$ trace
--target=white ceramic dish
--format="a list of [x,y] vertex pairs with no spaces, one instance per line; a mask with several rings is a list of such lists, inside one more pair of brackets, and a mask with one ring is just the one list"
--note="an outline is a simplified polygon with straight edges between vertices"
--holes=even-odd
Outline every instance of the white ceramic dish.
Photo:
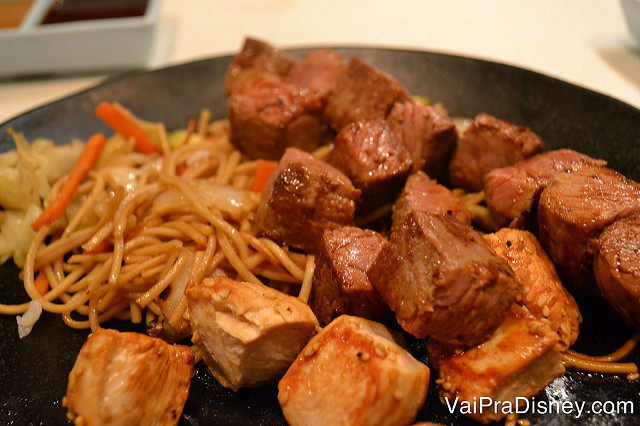
[[139,17],[99,19],[44,25],[40,24],[54,0],[35,0],[28,13],[18,28],[0,30],[0,77],[8,77],[75,72],[138,68],[144,67],[149,58],[156,24],[160,0],[149,0],[145,14]]
[[624,12],[627,24],[629,31],[636,39],[640,44],[640,0],[621,0],[623,12]]

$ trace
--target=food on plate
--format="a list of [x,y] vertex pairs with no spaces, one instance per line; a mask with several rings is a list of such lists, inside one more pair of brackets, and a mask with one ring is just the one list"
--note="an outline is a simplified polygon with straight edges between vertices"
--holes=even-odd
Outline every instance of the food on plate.
[[454,192],[439,183],[420,170],[414,173],[408,178],[400,195],[395,202],[392,208],[392,226],[398,226],[411,211],[426,211],[434,214],[449,215],[464,224],[471,225],[472,221],[471,216],[461,198],[455,195]]
[[360,192],[346,175],[334,167],[308,153],[295,148],[288,148],[285,152],[263,189],[256,222],[261,234],[279,243],[312,253],[316,250],[324,230],[353,224],[356,205]]
[[298,298],[286,294],[262,284],[236,281],[226,277],[205,278],[200,284],[191,286],[186,292],[189,318],[193,332],[192,340],[200,349],[205,363],[215,378],[224,386],[236,391],[242,387],[257,386],[279,380],[314,333],[318,322],[310,307]]
[[515,228],[525,228],[537,230],[537,220],[535,208],[541,192],[552,180],[559,173],[568,171],[582,164],[605,167],[606,162],[569,149],[558,149],[539,154],[510,166],[494,169],[484,175],[484,189],[486,204],[498,224]]
[[498,255],[506,259],[523,286],[523,291],[517,298],[516,303],[524,307],[537,319],[543,322],[559,335],[561,345],[563,350],[568,349],[576,340],[579,334],[579,328],[582,318],[577,304],[574,298],[564,287],[556,272],[555,267],[540,245],[536,237],[530,231],[507,228],[503,228],[497,232],[485,235],[485,239]]
[[640,210],[607,226],[595,242],[595,252],[593,264],[596,282],[603,295],[615,310],[619,312],[628,323],[637,327],[640,323]]
[[84,344],[69,375],[67,391],[62,403],[68,410],[68,417],[75,425],[92,425],[111,424],[116,425],[149,424],[178,425],[189,391],[190,384],[194,371],[194,354],[188,346],[172,345],[160,339],[133,332],[120,332],[112,329],[100,328],[91,334]]
[[394,312],[399,325],[406,331],[418,338],[430,337],[453,344],[474,345],[483,341],[499,326],[506,316],[516,296],[522,289],[510,266],[491,249],[479,232],[447,215],[440,215],[419,211],[412,211],[393,229],[388,243],[383,248],[368,273],[371,283]]
[[422,170],[432,178],[441,182],[447,182],[448,164],[458,138],[455,124],[444,110],[415,101],[410,102],[395,103],[387,118],[388,123],[392,130],[407,148],[410,153],[413,164],[412,173]]
[[[149,334],[193,346],[170,346],[204,362],[214,377],[231,391],[280,380],[279,398],[286,420],[293,424],[321,421],[412,423],[426,398],[430,365],[438,368],[441,395],[464,398],[489,396],[510,401],[535,395],[566,367],[627,374],[630,381],[638,378],[637,365],[619,362],[640,340],[635,337],[613,354],[596,358],[569,350],[579,334],[580,312],[570,292],[584,290],[566,277],[575,271],[600,284],[613,307],[628,317],[638,310],[626,295],[638,286],[636,273],[619,274],[617,262],[634,249],[640,185],[605,167],[605,162],[568,149],[541,153],[545,143],[529,129],[480,112],[466,130],[441,107],[410,96],[400,82],[357,57],[346,60],[328,48],[311,51],[300,61],[262,41],[249,38],[228,69],[225,82],[229,118],[215,117],[206,109],[180,129],[167,131],[162,123],[144,121],[118,103],[105,100],[96,106],[94,114],[114,131],[112,136],[97,134],[76,151],[56,146],[40,158],[20,134],[12,132],[18,151],[6,155],[9,164],[2,185],[12,185],[10,201],[2,200],[0,241],[20,237],[0,256],[22,266],[21,277],[30,302],[0,306],[2,314],[19,315],[21,338],[38,322],[38,310],[58,313],[70,328],[91,328],[93,334],[79,358],[79,368],[88,368],[87,353],[104,333],[105,322],[115,319],[129,321]],[[46,172],[46,158],[73,157],[53,175]],[[125,341],[148,342],[149,336],[122,333]],[[68,398],[71,415],[87,418],[73,402],[77,397]],[[130,343],[125,343],[116,361],[125,365]],[[395,340],[403,334],[415,358]],[[432,358],[420,352],[429,337]],[[180,413],[170,406],[163,413],[172,419]],[[483,421],[496,418],[496,412],[475,417]],[[448,171],[468,182],[449,180]],[[105,381],[106,371],[92,373]],[[485,366],[496,368],[484,376]],[[346,371],[345,380],[333,381]]]
[[364,229],[352,226],[345,226],[337,229],[325,231],[323,235],[315,256],[315,269],[309,302],[321,325],[325,326],[337,317],[343,314],[355,315],[385,323],[391,316],[391,312],[378,293],[372,286],[367,274],[380,251],[386,242],[385,238],[379,233],[370,229]]
[[583,291],[592,292],[596,290],[596,286],[592,267],[593,254],[589,246],[591,239],[596,238],[606,226],[640,209],[640,183],[629,180],[619,173],[609,168],[584,165],[567,172],[558,174],[548,186],[541,193],[537,212],[540,242],[554,263],[565,284],[574,286]]
[[449,164],[449,180],[452,185],[470,191],[480,191],[483,187],[483,178],[485,174],[493,169],[508,166],[539,153],[545,149],[545,142],[528,128],[510,123],[485,113],[480,113],[474,119],[470,126],[460,135]]
[[[483,398],[489,398],[496,403],[470,412],[469,416],[483,423],[487,423],[505,418],[508,412],[514,413],[523,400],[537,394],[557,377],[564,373],[565,369],[560,354],[559,337],[543,322],[538,320],[524,308],[513,304],[506,318],[489,338],[479,345],[469,348],[458,348],[433,340],[428,343],[428,350],[433,364],[438,373],[437,382],[441,397],[450,406],[476,402]],[[508,403],[513,408],[503,410]]]
[[357,202],[359,212],[368,212],[392,199],[396,198],[412,168],[412,162],[408,150],[391,129],[385,119],[381,117],[372,117],[353,122],[343,127],[336,136],[333,142],[333,147],[327,161],[335,167],[344,172],[351,180],[354,186],[361,191],[361,195]]
[[426,365],[418,361],[397,342],[398,337],[383,325],[360,317],[342,315],[335,319],[310,340],[278,384],[278,400],[288,423],[294,425],[409,425],[426,399],[430,371]]

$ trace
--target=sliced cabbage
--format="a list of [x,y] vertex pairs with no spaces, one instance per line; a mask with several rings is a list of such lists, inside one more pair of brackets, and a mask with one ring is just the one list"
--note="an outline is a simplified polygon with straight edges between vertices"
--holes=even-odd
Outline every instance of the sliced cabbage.
[[18,315],[16,318],[18,326],[18,334],[21,339],[27,336],[31,332],[33,327],[40,317],[42,312],[42,306],[40,302],[33,299],[29,304],[27,311],[22,315]]

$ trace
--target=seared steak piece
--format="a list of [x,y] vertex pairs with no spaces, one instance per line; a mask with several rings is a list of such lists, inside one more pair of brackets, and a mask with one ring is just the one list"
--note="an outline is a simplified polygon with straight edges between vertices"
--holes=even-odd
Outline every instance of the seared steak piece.
[[579,328],[582,318],[577,303],[570,293],[563,286],[553,264],[544,251],[535,236],[528,231],[508,228],[503,228],[497,232],[485,235],[485,239],[498,255],[505,258],[524,287],[524,291],[516,298],[516,303],[526,308],[536,318],[545,322],[551,329],[559,335],[562,350],[568,349],[576,340],[579,334]]
[[545,149],[545,143],[541,138],[526,127],[516,125],[481,112],[460,137],[449,165],[449,175],[451,184],[469,191],[479,191],[483,189],[483,178],[486,173],[497,168],[508,166],[539,153]]
[[419,171],[409,176],[402,191],[400,196],[396,201],[392,209],[392,226],[396,226],[401,223],[410,211],[424,211],[439,215],[448,215],[467,225],[471,225],[471,218],[467,210],[461,200],[450,190],[444,186],[439,184],[428,176],[423,171]]
[[232,92],[228,99],[228,113],[231,131],[230,140],[236,147],[250,158],[255,159],[260,158],[278,161],[287,147],[295,147],[308,151],[315,149],[321,142],[325,128],[321,121],[322,101],[316,93],[279,79],[262,75],[255,78]]
[[425,402],[429,382],[430,370],[396,342],[396,335],[381,324],[359,317],[343,315],[337,318],[312,338],[278,384],[278,399],[287,423],[292,426],[305,425],[410,425]]
[[[478,346],[469,349],[454,347],[432,340],[426,345],[431,360],[438,372],[439,377],[437,381],[441,400],[448,400],[448,405],[453,405],[456,399],[458,407],[466,401],[479,409],[464,414],[485,424],[502,419],[508,414],[500,409],[509,402],[514,412],[517,406],[522,410],[524,401],[520,398],[528,398],[536,395],[546,386],[566,371],[560,355],[561,350],[558,344],[558,335],[543,322],[535,318],[523,308],[517,305],[512,305],[510,312],[504,321],[488,340]],[[493,403],[480,407],[480,401],[486,398]]]
[[453,344],[474,345],[482,342],[496,329],[506,316],[517,295],[523,290],[510,266],[493,251],[477,231],[447,215],[436,215],[427,212],[411,211],[400,224],[393,229],[389,241],[382,250],[368,274],[370,281],[396,315],[396,319],[403,329],[418,338],[430,337]]
[[327,161],[331,164],[345,173],[362,193],[358,207],[360,212],[365,212],[395,199],[403,186],[412,166],[411,158],[405,147],[396,137],[384,119],[379,116],[354,122],[344,127],[335,138],[334,147]]
[[411,100],[411,96],[403,86],[391,76],[382,72],[359,58],[353,57],[347,68],[338,81],[335,90],[329,95],[325,112],[325,118],[330,127],[338,131],[351,122],[375,116],[385,118],[396,102],[405,102]]
[[565,283],[584,290],[596,290],[592,267],[593,255],[588,246],[591,239],[597,238],[607,225],[640,209],[640,184],[626,178],[617,172],[608,168],[583,166],[574,170],[559,174],[543,191],[540,197],[538,208],[539,237],[542,245],[554,263]]
[[296,297],[288,295],[265,285],[247,282],[239,282],[226,277],[206,278],[200,285],[191,286],[186,292],[189,317],[194,330],[192,341],[200,348],[205,363],[214,377],[224,386],[235,391],[242,387],[254,387],[279,380],[293,362],[315,332],[318,321],[308,305]]
[[297,62],[294,58],[265,42],[252,38],[246,38],[242,50],[235,56],[226,73],[224,87],[226,96],[228,96],[239,87],[247,83],[257,76],[266,74],[279,77],[285,77],[290,74]]
[[543,189],[558,173],[569,170],[577,164],[582,163],[605,167],[606,162],[569,149],[560,149],[539,154],[510,166],[493,170],[487,173],[484,178],[484,188],[486,204],[499,224],[517,228],[530,226],[529,216],[532,211],[535,219],[535,206]]
[[620,313],[629,324],[636,327],[640,324],[640,210],[630,216],[616,221],[607,227],[600,235],[595,244],[596,252],[593,265],[596,281],[603,295],[615,310]]
[[178,425],[188,395],[191,381],[194,374],[194,354],[188,346],[180,345],[172,345],[160,339],[133,332],[121,332],[111,329],[99,328],[90,334],[80,351],[69,376],[66,395],[62,403],[68,410],[67,416],[75,425],[104,425],[108,424],[129,425],[151,424],[166,425]]
[[387,119],[388,123],[393,131],[409,150],[413,163],[413,172],[421,170],[434,179],[444,183],[448,178],[448,164],[458,138],[455,125],[446,113],[430,106],[426,106],[416,102],[395,103]]
[[371,267],[386,240],[382,235],[372,230],[348,226],[324,232],[315,259],[316,266],[314,274],[309,304],[323,327],[337,317],[343,314],[355,315],[383,322],[392,316],[389,309],[368,279],[367,272]]
[[339,53],[329,49],[319,49],[309,52],[305,59],[294,67],[288,77],[289,81],[299,86],[307,88],[317,93],[324,101],[335,87],[345,68],[343,56]]
[[324,230],[353,224],[356,202],[360,194],[359,190],[354,187],[348,177],[338,170],[308,153],[295,148],[289,148],[285,152],[265,186],[261,195],[261,200],[257,214],[257,225],[261,234],[283,244],[312,253],[316,251]]

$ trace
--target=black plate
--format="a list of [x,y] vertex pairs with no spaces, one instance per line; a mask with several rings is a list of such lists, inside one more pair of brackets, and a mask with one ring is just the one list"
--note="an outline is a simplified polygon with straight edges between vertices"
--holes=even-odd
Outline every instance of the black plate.
[[[357,55],[394,76],[412,92],[444,104],[451,115],[472,117],[481,111],[531,128],[545,139],[549,148],[568,147],[609,161],[609,165],[634,180],[640,180],[640,111],[615,99],[536,73],[504,65],[467,58],[425,52],[361,48],[336,48],[346,56]],[[24,133],[27,138],[45,137],[67,144],[73,137],[87,138],[96,131],[110,132],[93,115],[93,109],[101,100],[118,101],[145,119],[164,122],[169,129],[183,127],[206,106],[217,117],[225,117],[226,109],[222,81],[231,57],[220,57],[149,72],[123,76],[83,92],[26,113],[0,126],[0,152],[15,148],[6,131],[9,127]],[[66,328],[59,316],[44,314],[29,337],[21,340],[17,337],[15,317],[0,316],[0,418],[4,424],[66,424],[65,411],[61,404],[66,388],[67,377],[87,333]],[[571,414],[542,413],[532,409],[520,416],[536,424],[636,424],[640,403],[640,384],[617,377],[572,372],[559,378],[537,397],[536,401],[566,401],[585,404],[585,411],[594,401],[614,414],[583,413],[581,417]],[[277,400],[275,386],[234,393],[221,387],[200,363],[194,380],[181,424],[238,424],[285,425]],[[624,342],[632,333],[603,301],[578,298],[584,318],[580,339],[573,348],[591,354],[609,353]],[[462,415],[450,413],[438,400],[433,377],[427,400],[417,419],[452,424],[473,424]],[[26,296],[14,265],[8,264],[0,267],[0,303],[25,302]],[[418,358],[426,360],[422,342],[411,342],[411,349]],[[292,54],[301,58],[306,50],[294,50]],[[110,323],[115,328],[131,328],[125,324]],[[632,360],[640,361],[637,353]]]

